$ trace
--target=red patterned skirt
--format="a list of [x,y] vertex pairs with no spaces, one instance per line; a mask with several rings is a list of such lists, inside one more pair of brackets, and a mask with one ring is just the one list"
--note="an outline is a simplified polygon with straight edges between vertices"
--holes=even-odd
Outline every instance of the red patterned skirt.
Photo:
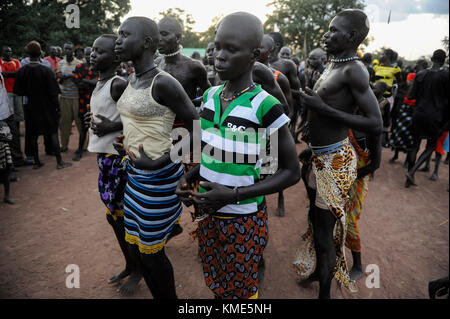
[[200,251],[200,255],[202,262],[205,281],[207,286],[213,293],[217,297],[223,299],[247,299],[257,294],[258,290],[258,265],[268,240],[267,210],[265,205],[260,211],[253,215],[230,219],[218,218],[210,215],[205,219],[199,222],[198,236]]

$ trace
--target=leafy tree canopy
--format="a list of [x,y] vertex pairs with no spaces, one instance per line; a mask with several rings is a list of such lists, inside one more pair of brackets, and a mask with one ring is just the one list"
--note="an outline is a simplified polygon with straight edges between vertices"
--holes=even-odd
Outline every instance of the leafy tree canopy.
[[[14,55],[24,54],[24,46],[30,41],[35,40],[39,42],[44,50],[48,50],[48,46],[55,45],[61,46],[67,41],[84,46],[90,46],[99,35],[105,33],[115,33],[120,24],[120,18],[129,12],[131,8],[129,0],[48,0],[1,0],[0,5],[0,24],[2,28],[2,35],[1,44],[7,44],[12,48]],[[66,7],[70,4],[78,5],[80,13],[79,28],[67,28],[66,23]]]
[[285,44],[303,52],[309,52],[313,49],[321,46],[321,40],[323,36],[327,31],[330,22],[333,17],[342,10],[351,8],[356,9],[364,9],[365,5],[364,1],[360,0],[275,0],[269,5],[273,5],[275,9],[264,25],[266,33],[276,30],[283,34],[285,40]]

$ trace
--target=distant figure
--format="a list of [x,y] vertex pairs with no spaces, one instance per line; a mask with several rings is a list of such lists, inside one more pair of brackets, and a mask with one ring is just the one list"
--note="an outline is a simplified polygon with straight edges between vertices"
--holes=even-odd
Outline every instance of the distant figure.
[[58,69],[58,65],[61,59],[57,56],[58,51],[56,46],[50,46],[49,55],[50,56],[45,57],[44,60],[48,61],[51,65],[54,71],[55,75],[56,75]]
[[410,100],[407,95],[412,86],[417,73],[428,68],[428,63],[423,59],[418,61],[413,72],[409,73],[406,78],[407,84],[407,91],[403,101],[403,105],[399,108],[399,112],[397,120],[397,125],[393,128],[389,144],[395,153],[392,159],[388,163],[393,164],[397,160],[400,152],[407,153],[413,149],[414,139],[412,128],[412,117],[416,100]]
[[[412,150],[408,154],[408,170],[406,177],[405,187],[416,186],[414,175],[417,169],[423,164],[436,148],[438,138],[447,130],[449,125],[448,112],[449,73],[448,69],[443,67],[446,57],[445,51],[441,50],[436,50],[431,59],[433,63],[432,67],[417,73],[412,87],[408,94],[408,99],[416,99],[416,104],[413,115],[413,126],[414,142]],[[422,137],[427,139],[427,145],[425,150],[416,162],[416,158]]]
[[84,50],[82,46],[80,45],[76,45],[74,49],[74,54],[75,58],[83,62],[85,62],[84,59]]
[[30,132],[32,147],[34,158],[34,169],[38,169],[44,165],[39,161],[38,140],[38,135],[49,135],[52,145],[52,149],[54,149],[57,162],[57,169],[62,169],[73,165],[63,161],[61,156],[58,138],[58,122],[60,115],[60,107],[58,101],[59,88],[52,70],[42,65],[40,61],[41,48],[39,42],[33,41],[26,46],[27,53],[30,55],[30,63],[20,69],[17,74],[14,89],[15,93],[22,96],[27,96],[29,101],[25,109],[25,121],[30,123],[25,125]]
[[291,49],[289,47],[285,46],[283,47],[282,47],[279,54],[280,58],[285,59],[291,59],[292,53]]
[[11,117],[5,120],[9,127],[12,135],[12,139],[10,142],[10,147],[12,159],[15,166],[22,166],[25,162],[21,148],[20,137],[20,122],[24,122],[24,114],[22,102],[22,97],[14,94],[13,89],[16,75],[21,66],[19,60],[12,58],[12,51],[10,47],[5,45],[2,49],[2,56],[0,59],[0,65],[4,79],[4,86],[7,92],[9,103],[13,106],[14,113]]
[[214,42],[210,42],[207,47],[205,56],[206,60],[206,65],[205,65],[207,72],[207,78],[211,85],[215,85],[216,79],[216,72],[214,66],[214,49],[215,47]]
[[69,42],[64,45],[64,49],[65,57],[59,62],[57,76],[61,89],[60,101],[61,107],[61,152],[67,152],[73,122],[74,120],[79,133],[80,135],[83,131],[81,122],[78,116],[79,106],[78,97],[79,99],[78,88],[74,82],[75,76],[73,73],[77,65],[83,63],[82,61],[75,58],[73,54],[73,44]]
[[[84,120],[84,115],[89,111],[90,107],[90,102],[92,93],[97,83],[97,75],[94,71],[90,69],[90,57],[92,50],[91,46],[84,49],[85,63],[77,65],[74,71],[75,78],[74,83],[78,86],[79,100],[79,110],[77,115],[82,123]],[[74,161],[78,161],[82,158],[83,151],[87,137],[88,131],[86,127],[82,124],[82,132],[80,132],[78,149],[76,150],[72,159]]]
[[201,56],[199,52],[198,51],[194,51],[191,56],[192,59],[199,60],[201,61]]
[[372,63],[373,57],[371,53],[365,53],[362,58],[361,60],[366,67],[369,73],[369,78],[370,82],[375,82],[375,71],[374,71]]

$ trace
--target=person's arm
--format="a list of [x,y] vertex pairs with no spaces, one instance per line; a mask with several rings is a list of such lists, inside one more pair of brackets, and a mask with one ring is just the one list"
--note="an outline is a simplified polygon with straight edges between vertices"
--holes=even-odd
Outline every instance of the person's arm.
[[302,104],[313,111],[333,119],[352,129],[369,134],[374,135],[381,134],[383,127],[382,119],[377,100],[373,92],[369,87],[368,72],[357,66],[349,68],[344,77],[347,81],[355,102],[363,115],[353,114],[338,110],[326,104],[317,93],[307,87],[304,92],[300,92]]
[[211,85],[208,79],[206,69],[201,62],[199,62],[195,61],[196,65],[194,69],[194,74],[196,74],[197,87],[201,89],[202,93],[204,93],[207,89],[211,87]]
[[279,100],[283,106],[285,113],[289,115],[289,110],[288,103],[279,85],[276,81],[271,70],[267,67],[261,64],[255,64],[253,71],[253,78],[255,82],[260,84],[265,91]]
[[288,63],[289,67],[286,76],[288,78],[290,85],[293,90],[298,90],[300,87],[300,81],[298,77],[298,73],[297,70],[295,63],[291,61],[286,61],[292,63]]
[[193,189],[191,185],[196,181],[197,181],[200,175],[200,165],[197,165],[191,169],[181,177],[177,186],[175,193],[179,198],[187,207],[191,206],[194,202],[193,195]]
[[13,71],[15,72],[2,72],[2,74],[4,77],[11,78],[15,78],[15,77],[17,73],[17,71]]
[[288,79],[281,72],[278,81],[277,81],[286,99],[289,112],[285,114],[291,119],[294,113],[294,104]]
[[286,123],[278,131],[278,149],[279,153],[278,160],[278,168],[277,172],[268,178],[252,185],[233,189],[217,183],[204,182],[200,182],[200,186],[208,191],[204,193],[192,193],[193,199],[201,207],[210,211],[216,211],[226,205],[235,203],[258,196],[267,195],[279,192],[297,183],[300,179],[300,168],[294,141]]
[[370,163],[364,167],[358,170],[357,174],[357,178],[362,178],[376,171],[380,166],[382,154],[381,135],[372,136],[374,135],[370,135],[366,137],[367,147],[370,153]]
[[95,78],[89,80],[87,79],[82,79],[82,82],[89,86],[91,86],[95,87],[97,83],[98,80]]

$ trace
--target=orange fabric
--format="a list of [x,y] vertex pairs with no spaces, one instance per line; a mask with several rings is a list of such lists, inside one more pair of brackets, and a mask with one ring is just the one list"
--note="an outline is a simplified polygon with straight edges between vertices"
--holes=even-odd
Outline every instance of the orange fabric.
[[445,155],[445,151],[443,147],[446,139],[449,133],[449,131],[446,131],[438,138],[435,150],[435,152],[439,153],[441,155]]
[[[410,105],[413,106],[416,104],[416,100],[415,99],[411,100],[407,99],[407,93],[404,99],[404,104]],[[406,82],[408,83],[415,80],[416,73],[409,73],[407,76]]]
[[275,80],[278,81],[279,76],[281,72],[279,71],[274,71]]

